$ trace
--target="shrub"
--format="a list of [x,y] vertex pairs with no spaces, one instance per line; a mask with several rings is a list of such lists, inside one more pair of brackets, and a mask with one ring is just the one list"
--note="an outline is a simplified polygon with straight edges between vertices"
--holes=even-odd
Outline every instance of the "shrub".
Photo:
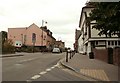
[[2,53],[6,53],[4,54],[9,53],[14,53],[15,51],[15,46],[14,48],[12,40],[9,39],[5,40],[4,44],[3,42]]

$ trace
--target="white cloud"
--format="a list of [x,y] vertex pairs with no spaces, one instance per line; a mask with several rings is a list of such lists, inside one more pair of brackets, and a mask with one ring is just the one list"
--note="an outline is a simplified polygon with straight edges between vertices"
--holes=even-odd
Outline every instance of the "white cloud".
[[[7,28],[10,27],[26,27],[32,24],[32,23],[36,23],[39,26],[41,26],[41,21],[42,19],[48,21],[48,27],[53,33],[56,39],[59,37],[60,37],[65,41],[67,45],[65,46],[69,46],[70,44],[70,48],[73,45],[74,41],[74,37],[75,29],[79,27],[78,26],[81,10],[87,0],[0,0],[0,24],[0,31],[4,30],[7,31]],[[70,35],[70,37],[67,36]]]

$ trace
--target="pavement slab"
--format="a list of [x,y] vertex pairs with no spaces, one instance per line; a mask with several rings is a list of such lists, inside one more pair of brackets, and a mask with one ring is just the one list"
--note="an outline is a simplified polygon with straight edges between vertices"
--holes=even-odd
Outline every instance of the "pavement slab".
[[66,59],[61,60],[61,63],[65,66],[72,70],[81,74],[87,76],[91,78],[93,78],[99,81],[118,81],[118,66],[112,65],[114,64],[109,64],[105,62],[95,59],[89,59],[89,56],[80,54],[78,53],[76,53],[72,59],[69,59],[68,62],[65,61]]

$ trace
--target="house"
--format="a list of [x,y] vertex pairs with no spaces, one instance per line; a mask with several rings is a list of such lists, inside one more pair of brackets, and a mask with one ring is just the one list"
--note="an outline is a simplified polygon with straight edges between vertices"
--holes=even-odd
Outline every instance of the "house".
[[[33,23],[33,24],[28,27],[13,28],[8,28],[8,39],[12,39],[13,43],[15,47],[20,47],[24,45],[29,46],[33,46],[42,48],[40,47],[46,47],[50,44],[48,44],[48,40],[50,39],[48,33],[47,32],[47,28],[46,31],[42,28],[37,26],[37,25]],[[51,36],[51,39],[55,40],[55,39],[51,34],[50,38]],[[52,42],[51,40],[50,43]]]
[[57,47],[63,50],[64,52],[65,50],[65,42],[63,42],[60,40],[59,40],[55,42],[55,47]]
[[74,49],[77,53],[78,51],[78,40],[81,33],[79,29],[78,31],[76,28],[75,33],[75,38]]
[[112,48],[117,47],[115,46],[120,46],[120,38],[116,37],[118,36],[106,37],[105,35],[99,36],[98,33],[99,31],[91,27],[95,24],[97,23],[94,21],[90,22],[88,26],[87,23],[87,18],[89,18],[89,14],[94,7],[93,7],[89,5],[88,5],[84,7],[83,6],[82,10],[79,23],[80,33],[81,33],[79,38],[78,41],[78,46],[79,44],[78,51],[81,53],[87,53],[85,54],[89,55],[89,53],[93,51],[93,48],[102,49],[111,47]]
[[47,33],[47,45],[46,46],[49,51],[53,49],[55,46],[56,39],[52,36],[53,33],[48,29],[47,29],[46,25],[45,27],[41,27],[41,29]]

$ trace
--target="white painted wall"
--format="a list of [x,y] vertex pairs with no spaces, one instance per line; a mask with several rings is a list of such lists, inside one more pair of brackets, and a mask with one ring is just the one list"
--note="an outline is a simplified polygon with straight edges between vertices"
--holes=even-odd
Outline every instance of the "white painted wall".
[[81,35],[78,40],[78,51],[79,53],[83,53],[84,52],[83,48],[84,50],[83,44],[83,40],[82,39],[83,35]]

